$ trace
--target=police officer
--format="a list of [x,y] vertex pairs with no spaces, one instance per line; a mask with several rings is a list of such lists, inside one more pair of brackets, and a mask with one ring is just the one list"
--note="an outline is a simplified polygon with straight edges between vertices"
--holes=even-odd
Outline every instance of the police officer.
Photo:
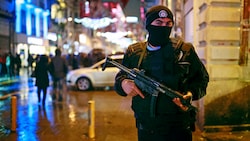
[[[183,42],[169,37],[173,26],[174,25],[172,12],[166,7],[161,5],[157,5],[150,8],[146,14],[146,28],[149,35],[146,42],[139,42],[129,46],[124,56],[122,64],[129,68],[137,68],[145,70],[145,75],[163,84],[176,91],[183,93],[183,98],[186,99],[198,100],[206,94],[206,89],[209,79],[208,73],[196,53],[192,44]],[[136,124],[138,131],[138,141],[192,141],[192,131],[191,127],[194,117],[192,117],[186,106],[180,101],[180,98],[171,98],[165,94],[161,94],[156,98],[155,105],[152,102],[152,95],[145,92],[138,88],[132,79],[130,79],[124,71],[120,71],[115,78],[115,89],[118,94],[122,96],[132,96],[132,108],[135,114]],[[156,107],[154,112],[152,113],[151,109],[152,106]]]

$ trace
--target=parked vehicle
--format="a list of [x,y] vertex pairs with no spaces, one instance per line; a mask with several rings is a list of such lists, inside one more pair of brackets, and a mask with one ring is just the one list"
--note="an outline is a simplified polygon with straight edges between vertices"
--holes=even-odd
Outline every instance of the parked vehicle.
[[[112,86],[114,85],[115,77],[119,70],[118,68],[111,64],[106,64],[106,66],[105,71],[102,71],[102,66],[104,65],[105,61],[105,59],[102,59],[102,60],[89,67],[83,68],[81,68],[74,70],[69,71],[66,77],[67,85],[73,87],[74,87],[78,90],[84,91],[91,90],[94,88],[101,87]],[[113,55],[109,57],[120,63],[122,62],[123,56],[124,55]]]

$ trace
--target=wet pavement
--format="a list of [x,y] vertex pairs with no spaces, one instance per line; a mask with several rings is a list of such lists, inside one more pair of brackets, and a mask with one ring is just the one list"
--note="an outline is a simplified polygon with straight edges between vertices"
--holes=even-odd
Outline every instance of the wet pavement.
[[[131,102],[131,98],[118,96],[113,90],[106,91],[100,90],[85,92],[70,91],[64,88],[64,98],[63,102],[53,102],[50,95],[51,91],[51,87],[48,88],[48,93],[45,106],[42,105],[37,102],[36,87],[34,87],[34,81],[32,78],[28,78],[24,73],[21,77],[8,80],[0,80],[0,141],[78,141],[136,141],[137,139],[135,124],[132,111],[130,107]],[[222,132],[204,133],[199,131],[193,132],[193,141],[250,141],[250,131],[233,132],[221,131]],[[95,102],[94,138],[89,138],[90,118],[89,104],[90,100]],[[11,121],[12,116],[11,107],[11,96],[17,96],[17,109],[16,128],[11,130],[13,125]]]

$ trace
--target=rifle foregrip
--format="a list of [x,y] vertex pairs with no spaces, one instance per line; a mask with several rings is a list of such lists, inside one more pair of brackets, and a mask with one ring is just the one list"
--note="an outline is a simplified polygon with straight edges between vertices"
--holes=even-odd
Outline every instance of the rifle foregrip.
[[134,81],[137,87],[142,91],[148,93],[146,94],[151,94],[151,96],[154,92],[155,94],[155,89],[154,89],[151,87],[144,84],[144,83],[137,79],[134,79]]

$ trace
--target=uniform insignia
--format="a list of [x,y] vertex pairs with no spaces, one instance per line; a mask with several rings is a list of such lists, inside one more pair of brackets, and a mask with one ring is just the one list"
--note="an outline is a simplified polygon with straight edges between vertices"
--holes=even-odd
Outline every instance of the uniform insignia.
[[160,18],[164,18],[168,16],[167,12],[164,10],[160,10],[162,11],[158,11],[160,12],[158,13]]
[[178,58],[178,62],[179,61],[182,59],[183,55],[183,51],[180,51]]

